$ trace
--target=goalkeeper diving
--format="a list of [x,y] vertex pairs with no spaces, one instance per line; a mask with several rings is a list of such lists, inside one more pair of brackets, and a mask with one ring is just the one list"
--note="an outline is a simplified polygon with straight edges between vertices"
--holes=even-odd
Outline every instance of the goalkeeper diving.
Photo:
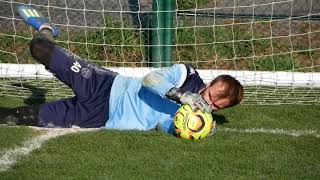
[[74,97],[63,99],[57,101],[36,105],[11,108],[0,107],[0,122],[3,124],[24,125],[46,127],[50,127],[69,128],[73,126],[77,126],[83,128],[100,128],[124,130],[151,130],[155,129],[172,134],[174,134],[173,118],[176,112],[182,104],[189,104],[194,111],[199,109],[203,112],[211,112],[226,108],[231,107],[240,103],[243,96],[243,87],[236,79],[228,75],[221,75],[212,80],[209,84],[205,84],[196,70],[189,65],[185,64],[176,64],[170,67],[159,70],[153,71],[141,78],[123,76],[106,68],[100,67],[79,57],[67,50],[55,44],[54,38],[60,35],[59,27],[53,25],[35,9],[30,6],[23,5],[18,7],[18,15],[29,25],[38,31],[34,36],[30,44],[30,51],[33,58],[38,62],[44,65],[54,76],[72,89],[75,95]]

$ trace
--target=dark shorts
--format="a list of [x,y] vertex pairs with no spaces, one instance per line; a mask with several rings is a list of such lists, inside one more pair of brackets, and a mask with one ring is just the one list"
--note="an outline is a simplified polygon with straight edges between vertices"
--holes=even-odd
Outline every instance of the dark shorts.
[[75,97],[65,99],[40,105],[39,120],[39,126],[50,127],[66,127],[77,126],[85,128],[90,128],[103,127],[108,119],[109,99],[112,84],[117,73],[110,70],[99,67],[89,62],[83,60],[65,49],[55,46],[50,63],[50,67],[46,67],[54,74],[54,76],[67,85],[74,91]]

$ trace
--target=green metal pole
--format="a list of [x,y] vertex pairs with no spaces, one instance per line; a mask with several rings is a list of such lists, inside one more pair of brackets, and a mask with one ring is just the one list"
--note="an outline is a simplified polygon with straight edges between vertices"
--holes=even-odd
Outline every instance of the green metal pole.
[[165,0],[165,15],[164,22],[165,26],[164,33],[164,40],[163,59],[164,63],[162,64],[166,67],[171,66],[172,64],[172,58],[173,32],[174,34],[173,27],[174,10],[175,4],[175,0]]
[[150,63],[152,67],[161,67],[161,63],[163,59],[163,51],[164,31],[164,2],[165,4],[164,0],[153,0],[152,5],[153,10],[152,21],[152,29],[153,27],[152,34],[152,56],[150,60]]

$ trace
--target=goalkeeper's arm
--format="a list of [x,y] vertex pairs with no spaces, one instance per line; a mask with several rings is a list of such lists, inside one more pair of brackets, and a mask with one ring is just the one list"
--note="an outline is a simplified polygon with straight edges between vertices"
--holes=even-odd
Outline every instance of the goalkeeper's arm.
[[145,76],[143,80],[143,86],[162,97],[167,98],[181,104],[189,104],[194,111],[198,109],[204,112],[211,112],[211,108],[199,94],[188,92],[183,92],[180,88],[186,79],[187,71],[185,65],[181,64],[176,64],[169,68],[165,68],[161,70],[154,71]]
[[144,77],[142,84],[145,87],[156,94],[164,98],[166,94],[171,88],[176,87],[178,88],[181,87],[185,80],[187,71],[185,65],[181,64],[176,64],[168,68],[163,68],[160,70],[156,70],[151,72]]

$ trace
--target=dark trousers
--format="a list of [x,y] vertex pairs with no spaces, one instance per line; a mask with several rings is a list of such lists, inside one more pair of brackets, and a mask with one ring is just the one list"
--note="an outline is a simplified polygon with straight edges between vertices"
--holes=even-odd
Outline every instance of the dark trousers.
[[[90,62],[84,60],[65,49],[57,46],[45,33],[38,33],[33,39],[30,46],[30,50],[32,55],[36,60],[44,65],[47,69],[53,73],[55,77],[71,88],[74,92],[75,96],[70,98],[58,100],[58,101],[46,103],[36,107],[37,109],[33,111],[24,111],[27,112],[37,113],[32,115],[33,119],[29,121],[35,122],[36,125],[44,127],[66,127],[77,126],[85,128],[90,128],[103,127],[108,119],[109,98],[113,81],[117,73],[110,70],[99,67]],[[28,117],[28,114],[21,114],[22,111],[15,110],[15,112],[19,112],[21,117]],[[24,107],[23,109],[34,109],[34,107]],[[17,124],[23,124],[30,125],[30,123],[20,123]]]

